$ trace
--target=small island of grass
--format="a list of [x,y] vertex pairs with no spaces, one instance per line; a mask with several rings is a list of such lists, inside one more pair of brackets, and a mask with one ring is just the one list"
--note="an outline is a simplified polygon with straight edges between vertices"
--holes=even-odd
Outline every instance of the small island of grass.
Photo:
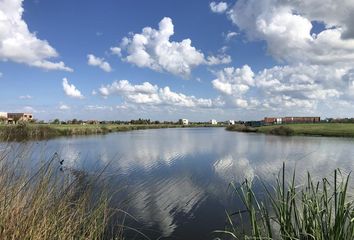
[[308,123],[304,124],[292,124],[274,125],[255,127],[250,127],[243,125],[229,125],[226,129],[230,131],[249,132],[254,132],[268,134],[289,136],[293,135],[312,136],[338,137],[354,137],[354,123]]

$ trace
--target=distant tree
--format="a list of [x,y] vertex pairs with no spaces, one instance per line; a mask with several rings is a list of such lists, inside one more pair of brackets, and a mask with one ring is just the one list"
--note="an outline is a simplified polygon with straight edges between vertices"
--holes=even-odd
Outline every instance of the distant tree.
[[60,120],[57,118],[53,120],[52,123],[53,124],[60,124]]
[[72,121],[72,124],[78,124],[78,121],[75,117]]

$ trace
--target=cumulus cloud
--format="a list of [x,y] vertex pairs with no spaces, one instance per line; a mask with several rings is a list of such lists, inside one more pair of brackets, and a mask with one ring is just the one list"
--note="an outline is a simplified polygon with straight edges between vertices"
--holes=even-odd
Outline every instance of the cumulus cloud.
[[[348,39],[354,31],[352,21],[354,16],[350,13],[354,11],[354,2],[349,0],[345,1],[327,0],[323,1],[316,0],[300,1],[276,0],[269,0],[260,2],[256,0],[241,0],[236,2],[235,6],[230,10],[228,14],[231,19],[240,29],[246,33],[249,39],[254,40],[265,40],[267,44],[269,53],[278,60],[293,63],[298,62],[312,64],[354,63],[354,39]],[[314,22],[323,22],[325,26],[323,30],[317,33],[312,32]]]
[[229,55],[221,54],[223,55],[212,56],[208,56],[207,59],[207,65],[213,65],[228,64],[232,62],[232,60],[230,56]]
[[24,10],[22,6],[23,0],[0,0],[0,60],[7,61],[12,61],[49,70],[57,70],[72,71],[72,69],[66,66],[62,61],[58,62],[54,62],[47,60],[54,57],[58,57],[58,53],[46,40],[42,40],[37,37],[35,33],[30,32],[26,23],[23,19],[22,16]]
[[229,5],[225,2],[221,2],[217,3],[213,1],[214,2],[211,2],[209,6],[212,12],[217,13],[223,13],[227,10],[228,6]]
[[67,96],[74,98],[83,99],[84,97],[81,93],[74,85],[69,83],[67,79],[68,78],[63,78],[62,84],[63,88],[64,91]]
[[112,47],[111,52],[121,57],[125,61],[133,64],[139,67],[146,67],[158,71],[165,71],[185,78],[189,76],[193,68],[203,64],[208,64],[208,65],[229,63],[232,59],[228,56],[218,57],[211,57],[207,60],[203,53],[192,45],[192,41],[189,39],[185,39],[179,42],[169,40],[174,34],[174,27],[171,18],[165,17],[159,22],[159,29],[155,29],[148,27],[143,28],[141,33],[134,34],[130,37],[123,38],[119,47]]
[[226,68],[215,73],[217,78],[212,81],[213,87],[223,95],[233,105],[240,108],[246,108],[255,107],[267,109],[282,109],[295,107],[299,108],[314,109],[319,102],[333,101],[329,99],[337,99],[349,97],[349,92],[341,90],[352,80],[343,81],[348,76],[345,69],[335,71],[335,67],[331,68],[325,67],[321,65],[305,65],[301,64],[296,66],[277,66],[254,73],[250,67],[246,65],[241,68]]
[[118,95],[123,97],[126,102],[138,104],[161,105],[166,105],[184,107],[210,108],[215,106],[217,104],[212,99],[198,98],[194,96],[188,96],[181,93],[173,92],[169,87],[165,87],[161,88],[148,82],[143,82],[145,83],[135,85],[131,84],[128,80],[119,80],[121,81],[116,81],[109,85],[102,86],[98,91],[102,96],[106,97],[112,95]]
[[103,71],[107,72],[111,72],[112,70],[110,64],[107,62],[106,62],[104,58],[100,58],[93,55],[93,54],[89,54],[87,55],[88,61],[88,65],[100,67]]
[[216,77],[212,82],[213,87],[217,90],[228,105],[243,109],[255,108],[261,110],[277,111],[312,112],[327,114],[323,109],[333,108],[337,104],[347,109],[354,100],[354,32],[353,17],[354,1],[316,0],[299,1],[279,0],[267,0],[263,1],[251,0],[239,0],[227,11],[227,15],[249,41],[264,41],[269,55],[283,65],[275,66],[255,72],[247,65],[237,68],[225,68],[215,73]]
[[248,65],[245,65],[241,68],[232,68],[234,67],[225,68],[221,71],[217,72],[217,78],[212,81],[213,87],[219,91],[227,95],[241,96],[248,91],[250,87],[254,85],[254,73]]

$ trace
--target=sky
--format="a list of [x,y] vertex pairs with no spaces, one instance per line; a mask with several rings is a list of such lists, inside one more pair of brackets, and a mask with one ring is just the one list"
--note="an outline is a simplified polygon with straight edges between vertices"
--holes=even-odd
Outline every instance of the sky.
[[155,120],[176,120],[184,117],[192,121],[225,120],[257,120],[269,116],[297,116],[354,117],[354,0],[237,0],[219,1],[155,0],[151,1],[119,0],[74,0],[0,0],[0,112],[32,112],[36,119],[49,120],[56,118],[65,119],[127,120],[139,118],[149,118]]

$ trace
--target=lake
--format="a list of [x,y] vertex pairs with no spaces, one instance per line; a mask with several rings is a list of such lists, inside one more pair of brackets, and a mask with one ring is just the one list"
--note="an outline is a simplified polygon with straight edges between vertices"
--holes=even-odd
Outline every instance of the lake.
[[[89,173],[105,168],[104,175],[110,181],[109,190],[115,195],[112,204],[125,205],[124,209],[137,219],[126,222],[153,239],[213,239],[212,230],[223,230],[226,222],[225,210],[234,211],[241,207],[228,187],[229,182],[241,183],[245,179],[259,179],[265,182],[272,183],[282,167],[283,162],[286,162],[288,177],[295,167],[299,183],[308,170],[317,178],[332,176],[332,172],[336,167],[348,172],[354,169],[354,139],[341,138],[307,137],[285,137],[247,133],[229,132],[221,128],[182,128],[178,129],[167,129],[145,130],[79,137],[59,138],[51,140],[21,144],[31,146],[33,164],[39,164],[38,159],[49,159],[54,152],[58,152],[64,161],[64,167],[83,170]],[[145,239],[136,233],[127,231],[128,236],[137,239]]]

